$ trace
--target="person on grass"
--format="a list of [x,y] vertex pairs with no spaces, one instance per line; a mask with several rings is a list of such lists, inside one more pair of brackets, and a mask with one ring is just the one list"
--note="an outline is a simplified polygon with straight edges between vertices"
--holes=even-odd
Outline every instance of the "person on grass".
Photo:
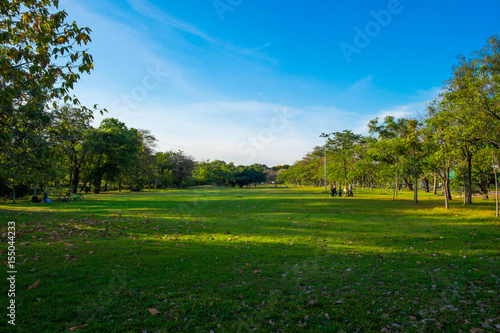
[[331,197],[335,197],[337,193],[336,186],[332,183],[330,187],[331,193]]
[[42,203],[51,203],[50,199],[48,197],[47,193],[44,192],[43,196]]

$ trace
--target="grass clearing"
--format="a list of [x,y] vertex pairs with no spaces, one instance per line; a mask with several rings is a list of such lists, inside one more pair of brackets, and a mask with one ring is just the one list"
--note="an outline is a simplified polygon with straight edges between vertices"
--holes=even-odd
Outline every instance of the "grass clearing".
[[[133,332],[229,332],[257,330],[265,332],[330,331],[461,331],[468,332],[474,328],[495,332],[500,326],[500,232],[492,201],[476,200],[473,206],[462,207],[460,200],[453,200],[449,211],[444,210],[442,198],[422,193],[419,205],[412,204],[412,193],[405,192],[393,203],[392,193],[381,191],[357,191],[354,198],[330,198],[317,188],[261,188],[241,189],[202,187],[186,190],[133,193],[113,193],[87,196],[85,201],[44,204],[0,204],[2,215],[2,261],[7,264],[7,221],[16,221],[16,327],[19,331],[38,332],[63,332],[86,324],[80,331]],[[9,300],[3,296],[0,306],[5,310]],[[9,288],[5,278],[0,284],[5,293]],[[27,288],[39,279],[39,286],[31,291]],[[5,317],[0,324],[0,328],[9,326]]]

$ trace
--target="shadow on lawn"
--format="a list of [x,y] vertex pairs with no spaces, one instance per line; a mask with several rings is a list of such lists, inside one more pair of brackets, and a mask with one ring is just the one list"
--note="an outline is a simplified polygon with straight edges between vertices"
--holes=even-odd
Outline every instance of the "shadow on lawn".
[[[77,238],[99,242],[118,241],[125,246],[130,246],[141,242],[167,244],[185,243],[202,246],[203,251],[224,248],[230,249],[235,247],[255,244],[265,247],[288,247],[290,243],[303,248],[306,253],[318,248],[318,241],[329,250],[342,251],[353,251],[366,254],[410,251],[413,247],[441,253],[449,252],[457,253],[461,250],[470,250],[471,246],[484,246],[475,241],[473,234],[480,233],[477,229],[492,227],[486,223],[465,221],[462,227],[464,232],[448,230],[450,221],[443,221],[443,216],[426,216],[424,221],[417,221],[415,216],[408,217],[407,208],[398,207],[401,211],[394,211],[390,218],[384,215],[376,216],[371,213],[360,217],[354,210],[356,206],[352,200],[353,207],[333,207],[329,204],[317,213],[311,213],[310,210],[292,209],[281,216],[276,216],[273,212],[227,213],[222,222],[218,215],[209,217],[202,214],[196,214],[199,210],[189,210],[191,216],[179,214],[174,205],[172,214],[158,208],[147,208],[135,214],[114,214],[116,206],[110,211],[105,209],[110,203],[101,200],[97,203],[88,203],[87,208],[95,214],[90,215],[85,211],[55,212],[44,222],[37,218],[26,222],[19,229],[20,233],[19,238],[43,234],[54,237],[54,241]],[[239,201],[228,200],[226,201],[207,202],[208,206],[200,211],[205,212],[213,205],[218,209]],[[488,233],[488,228],[483,233],[481,242],[490,241],[495,242],[495,233]],[[305,205],[317,205],[316,200],[300,200]],[[276,205],[290,205],[285,199],[278,199]],[[446,244],[443,248],[442,235],[446,235]],[[155,217],[156,212],[164,213]]]
[[[411,200],[399,199],[394,203],[391,197],[367,197],[363,192],[352,198],[331,198],[323,193],[284,192],[278,196],[272,193],[267,196],[259,196],[264,191],[228,190],[209,189],[202,191],[148,192],[140,194],[135,193],[117,198],[107,195],[80,202],[58,203],[47,205],[25,204],[34,210],[22,217],[24,234],[46,229],[52,232],[58,225],[71,230],[64,234],[73,235],[80,233],[82,227],[89,227],[94,236],[133,237],[145,238],[159,235],[176,238],[194,237],[193,233],[197,232],[197,237],[209,239],[214,233],[218,237],[229,231],[234,235],[247,236],[255,238],[275,237],[279,242],[288,243],[293,239],[322,238],[334,240],[343,246],[353,240],[361,247],[380,247],[390,249],[397,243],[397,249],[412,246],[415,241],[434,242],[445,233],[455,247],[464,244],[464,239],[475,233],[477,228],[491,227],[491,218],[465,215],[465,219],[455,213],[463,207],[455,201],[449,211],[445,211],[437,200],[427,200],[415,205]],[[479,202],[474,205],[474,211],[483,212],[492,210],[488,202]],[[19,210],[9,211],[9,207],[4,205],[7,219],[16,219],[22,214]],[[465,229],[464,236],[455,230],[442,230],[450,225]],[[188,225],[194,229],[187,232]],[[53,226],[44,226],[48,222]]]
[[[177,246],[173,243],[162,246],[124,239],[126,247],[106,250],[103,254],[98,251],[87,259],[82,256],[76,261],[67,261],[50,271],[40,270],[36,277],[44,281],[50,278],[54,283],[19,296],[30,312],[29,321],[21,317],[20,325],[27,331],[53,331],[74,326],[72,322],[84,320],[92,331],[133,331],[146,326],[151,330],[159,329],[193,331],[198,327],[217,328],[213,318],[220,318],[223,326],[248,330],[259,327],[268,332],[270,320],[278,326],[290,322],[290,329],[300,323],[305,313],[311,316],[308,329],[335,331],[340,329],[378,331],[392,321],[382,319],[381,307],[386,316],[395,318],[402,314],[444,322],[480,317],[476,301],[480,299],[485,318],[498,311],[498,295],[480,293],[495,289],[495,280],[487,276],[493,272],[487,261],[405,253],[395,253],[362,255],[347,252],[344,256],[318,247],[293,254],[289,250],[263,250],[256,252],[257,248],[247,249],[243,246],[228,242],[223,245],[194,244]],[[398,321],[403,329],[411,329],[411,324],[424,331],[428,324],[424,321],[409,322],[405,319]],[[44,311],[35,311],[37,302],[30,300],[40,296],[44,302]],[[80,271],[82,267],[87,270],[82,278],[71,278],[68,272]],[[65,309],[64,313],[46,320],[48,314],[61,307]],[[147,312],[148,307],[157,309],[162,315],[154,317]],[[452,304],[455,311],[437,310]],[[449,295],[449,299],[443,304],[442,293]],[[327,321],[323,313],[330,313]],[[256,255],[244,256],[250,252]],[[316,319],[315,314],[323,314]]]

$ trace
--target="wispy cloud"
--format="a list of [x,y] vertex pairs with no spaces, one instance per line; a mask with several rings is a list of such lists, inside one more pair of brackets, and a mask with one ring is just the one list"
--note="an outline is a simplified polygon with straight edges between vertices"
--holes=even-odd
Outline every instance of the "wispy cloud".
[[182,33],[201,38],[203,41],[207,42],[214,47],[219,49],[223,49],[242,56],[246,56],[260,60],[264,60],[273,64],[277,64],[277,60],[270,57],[261,51],[272,44],[268,43],[264,45],[251,48],[246,48],[235,45],[230,42],[224,41],[214,37],[200,29],[194,25],[179,19],[171,15],[157,6],[146,0],[126,0],[134,10],[142,15],[151,19],[158,23]]
[[196,36],[202,38],[202,39],[211,43],[216,43],[216,39],[212,37],[205,33],[195,26],[185,22],[170,15],[158,7],[145,0],[127,0],[127,1],[133,9],[142,15],[164,24],[182,32],[188,33]]
[[415,116],[417,112],[421,111],[423,104],[421,103],[409,103],[411,104],[402,105],[398,105],[390,109],[386,110],[381,110],[378,116],[382,119],[388,116],[393,116],[396,118],[405,118]]
[[398,105],[388,109],[380,110],[377,114],[364,115],[360,117],[360,121],[354,131],[360,134],[368,135],[369,131],[368,124],[370,120],[377,118],[383,122],[384,118],[388,116],[392,116],[397,119],[402,118],[414,118],[418,117],[418,114],[422,111],[424,107],[424,103],[411,103],[404,105]]

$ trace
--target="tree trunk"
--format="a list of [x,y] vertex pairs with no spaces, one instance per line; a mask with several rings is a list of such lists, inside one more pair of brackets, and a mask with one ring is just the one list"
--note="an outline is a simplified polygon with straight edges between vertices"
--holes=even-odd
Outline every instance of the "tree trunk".
[[396,161],[396,176],[395,191],[393,196],[393,200],[394,200],[394,196],[396,197],[398,196],[399,186],[399,171],[398,164]]
[[436,195],[437,193],[437,175],[438,174],[434,173],[434,181],[433,190],[433,194]]
[[496,197],[496,218],[500,217],[499,216],[499,203],[498,186],[498,181],[496,169],[494,166],[495,185]]
[[473,191],[472,184],[472,157],[468,148],[468,144],[466,148],[467,150],[466,154],[467,156],[467,175],[468,185],[467,202],[468,204],[472,204],[472,189]]
[[71,189],[73,186],[73,172],[70,167],[69,174],[69,188]]
[[37,186],[38,182],[36,180],[35,182],[35,186],[33,196],[36,196],[37,194]]
[[14,205],[16,203],[16,199],[15,184],[15,177],[12,178],[12,183],[13,197],[13,201]]
[[[415,194],[413,198],[413,202],[416,203],[418,203],[418,186],[417,171],[416,164],[413,177],[415,178]],[[414,152],[413,158],[415,159],[415,154]]]
[[94,180],[94,193],[100,193],[101,186],[102,182],[102,179],[104,175],[97,175],[95,179]]
[[467,203],[467,194],[466,177],[464,168],[465,167],[461,165],[462,172],[463,178],[463,189],[462,187],[463,195],[463,205],[466,205]]
[[417,176],[415,173],[415,179],[414,196],[414,203],[418,203],[418,183]]
[[409,190],[410,191],[414,191],[414,189],[411,183],[410,182],[409,176],[408,178],[404,177],[403,178],[403,179]]
[[[346,182],[347,182],[347,172],[346,159],[344,159],[344,177],[343,181]],[[325,191],[326,193],[326,188]]]
[[480,183],[481,192],[483,193],[484,199],[489,199],[489,189],[490,185],[489,180],[489,176],[483,174],[483,179]]
[[414,191],[414,203],[418,203],[418,185],[419,187],[417,176],[416,161],[415,150],[415,148],[413,153],[414,163],[414,181],[415,186]]
[[78,190],[79,176],[79,170],[78,170],[75,165],[75,168],[73,176],[73,193],[76,194],[77,194]]
[[445,208],[448,209],[449,209],[449,205],[448,198],[447,188],[448,188],[446,179],[447,177],[446,171],[443,168],[442,186],[443,191],[443,195],[445,199]]
[[500,217],[499,216],[499,202],[498,187],[498,183],[497,170],[499,163],[499,162],[497,159],[495,162],[494,154],[492,154],[493,167],[494,171],[495,183],[495,188],[496,206],[496,218]]
[[448,197],[448,200],[452,200],[451,192],[449,186],[449,177],[450,171],[448,167],[446,170],[446,193]]

